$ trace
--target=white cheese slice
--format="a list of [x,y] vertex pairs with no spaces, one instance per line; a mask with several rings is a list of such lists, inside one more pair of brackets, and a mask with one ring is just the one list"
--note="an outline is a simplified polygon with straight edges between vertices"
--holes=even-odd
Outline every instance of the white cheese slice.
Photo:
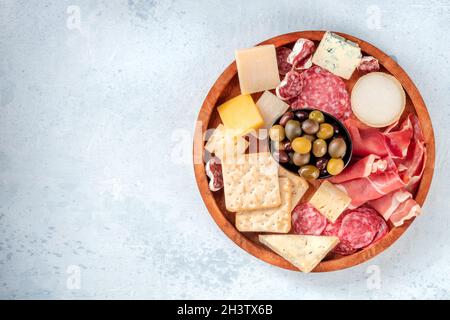
[[289,107],[289,105],[280,99],[269,91],[265,91],[256,103],[261,115],[264,120],[264,127],[269,129],[275,121],[282,115],[286,112]]
[[313,270],[339,242],[339,238],[332,236],[321,236],[299,235],[290,235],[259,235],[259,241],[288,261],[303,272],[307,273]]
[[406,102],[406,97],[404,89],[398,80],[394,77],[388,74],[381,72],[372,72],[361,77],[355,84],[351,93],[351,103],[353,112],[358,119],[364,123],[372,127],[384,127],[392,124],[399,119],[404,110]]
[[331,183],[325,180],[316,191],[312,197],[309,201],[310,204],[314,206],[317,210],[331,222],[335,222],[340,215],[347,207],[351,203],[351,198],[347,196],[347,194],[336,187]]
[[236,62],[241,92],[241,94],[249,94],[266,90],[275,89],[280,82],[275,46],[273,45],[263,45],[250,48],[235,51]]
[[356,68],[360,63],[362,57],[361,50],[357,44],[331,32],[326,32],[323,37],[312,59],[313,64],[317,65],[345,79],[349,79]]

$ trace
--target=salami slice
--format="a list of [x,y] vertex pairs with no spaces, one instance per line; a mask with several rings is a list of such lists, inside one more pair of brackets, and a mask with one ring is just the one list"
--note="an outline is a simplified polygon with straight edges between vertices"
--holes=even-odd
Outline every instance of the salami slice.
[[277,48],[276,49],[276,53],[278,66],[279,74],[283,76],[289,72],[292,68],[292,64],[290,64],[287,60],[288,57],[292,51],[290,48],[284,47],[279,47]]
[[218,157],[213,157],[206,163],[205,170],[207,175],[210,179],[209,186],[210,190],[214,192],[219,190],[223,188],[224,184],[223,182],[222,167],[220,160]]
[[327,112],[340,119],[344,120],[352,114],[351,109],[349,95],[346,89],[344,81],[339,77],[317,66],[314,66],[301,73],[302,83],[301,91],[298,98],[290,107],[294,110],[305,108],[312,108],[321,110]]
[[341,241],[337,246],[333,248],[332,252],[337,254],[344,255],[350,255],[356,252],[358,250],[353,248],[350,245],[345,242],[343,242]]
[[367,73],[377,71],[380,69],[379,61],[375,58],[372,56],[365,56],[361,58],[361,61],[357,68],[359,71]]
[[280,99],[285,100],[289,100],[297,97],[300,93],[302,91],[303,83],[302,77],[300,73],[294,70],[290,70],[285,77],[281,82],[276,89],[276,94]]
[[339,239],[350,247],[356,249],[364,248],[372,242],[376,235],[378,231],[378,227],[379,223],[374,217],[371,212],[358,208],[353,210],[345,216],[342,222],[340,229],[338,233]]
[[295,70],[303,70],[308,68],[312,66],[312,55],[315,49],[315,46],[313,41],[307,39],[299,38],[296,42],[291,53],[290,54],[287,59],[287,62],[291,64]]
[[304,203],[295,207],[292,213],[292,223],[294,232],[298,234],[307,235],[320,235],[324,230],[327,224],[327,219],[316,209],[312,205],[308,203]]

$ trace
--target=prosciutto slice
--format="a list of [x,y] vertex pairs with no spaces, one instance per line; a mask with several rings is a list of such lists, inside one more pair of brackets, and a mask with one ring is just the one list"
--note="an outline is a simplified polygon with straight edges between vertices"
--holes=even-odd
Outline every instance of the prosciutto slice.
[[353,147],[353,155],[359,157],[364,157],[372,154],[381,157],[385,157],[389,155],[388,147],[383,133],[377,129],[373,128],[364,127],[356,120],[351,118],[345,121],[345,125],[347,128],[352,139]]
[[366,202],[383,216],[386,221],[391,221],[395,226],[399,226],[409,219],[420,213],[420,207],[412,197],[423,173],[426,161],[426,149],[422,132],[417,117],[410,113],[401,123],[396,123],[388,127],[383,131],[366,127],[352,118],[345,122],[353,141],[354,155],[362,158],[348,167],[339,175],[330,179],[334,183],[352,198],[350,208],[358,207]]
[[346,193],[352,200],[352,201],[349,207],[354,208],[358,207],[368,201],[380,198],[385,195],[406,186],[395,170],[389,170],[381,173],[371,174],[370,176],[351,180],[335,185]]
[[412,194],[405,189],[401,189],[375,200],[368,202],[368,205],[378,211],[383,217],[386,221],[390,220],[394,226],[399,226],[403,224],[407,220],[421,213],[421,209],[417,202],[412,198]]
[[386,171],[388,164],[385,159],[380,159],[378,155],[371,154],[357,161],[353,164],[348,167],[340,174],[329,179],[333,183],[339,183],[359,178],[367,177],[374,173]]

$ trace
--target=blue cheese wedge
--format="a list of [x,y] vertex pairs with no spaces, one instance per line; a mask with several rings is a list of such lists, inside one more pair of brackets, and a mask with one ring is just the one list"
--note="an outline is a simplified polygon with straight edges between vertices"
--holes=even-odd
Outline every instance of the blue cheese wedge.
[[343,211],[347,208],[351,201],[351,198],[347,196],[347,194],[339,189],[331,183],[325,180],[316,191],[312,197],[308,202],[315,207],[318,211],[330,221],[334,223]]
[[290,235],[259,235],[259,241],[288,261],[303,272],[307,273],[313,270],[339,242],[339,238],[332,236],[322,236],[300,235]]
[[331,72],[336,75],[348,80],[361,61],[362,56],[360,47],[356,44],[338,35],[331,32],[326,32],[323,37],[312,59],[313,64],[317,65]]

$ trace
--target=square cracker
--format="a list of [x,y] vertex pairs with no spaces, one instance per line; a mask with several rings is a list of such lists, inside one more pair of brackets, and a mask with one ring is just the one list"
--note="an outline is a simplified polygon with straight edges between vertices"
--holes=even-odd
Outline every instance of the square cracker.
[[235,225],[238,230],[242,232],[264,232],[287,233],[291,230],[291,211],[292,185],[289,178],[283,177],[279,177],[279,184],[281,195],[281,205],[278,207],[270,209],[266,209],[247,211],[240,211],[236,213]]
[[225,202],[227,210],[234,212],[272,208],[280,206],[281,200],[278,177],[278,171],[277,164],[269,152],[255,153],[245,155],[238,161],[232,162],[226,161],[222,163],[222,170],[223,174]]
[[288,177],[292,184],[292,208],[291,210],[297,205],[304,195],[309,188],[309,185],[307,181],[303,178],[298,175],[291,172],[281,166],[279,166],[279,171],[278,173],[280,177]]
[[221,160],[237,158],[238,155],[244,154],[249,144],[247,140],[242,137],[231,134],[231,129],[229,133],[223,124],[219,124],[212,134],[209,138],[204,148],[211,153],[213,153]]

